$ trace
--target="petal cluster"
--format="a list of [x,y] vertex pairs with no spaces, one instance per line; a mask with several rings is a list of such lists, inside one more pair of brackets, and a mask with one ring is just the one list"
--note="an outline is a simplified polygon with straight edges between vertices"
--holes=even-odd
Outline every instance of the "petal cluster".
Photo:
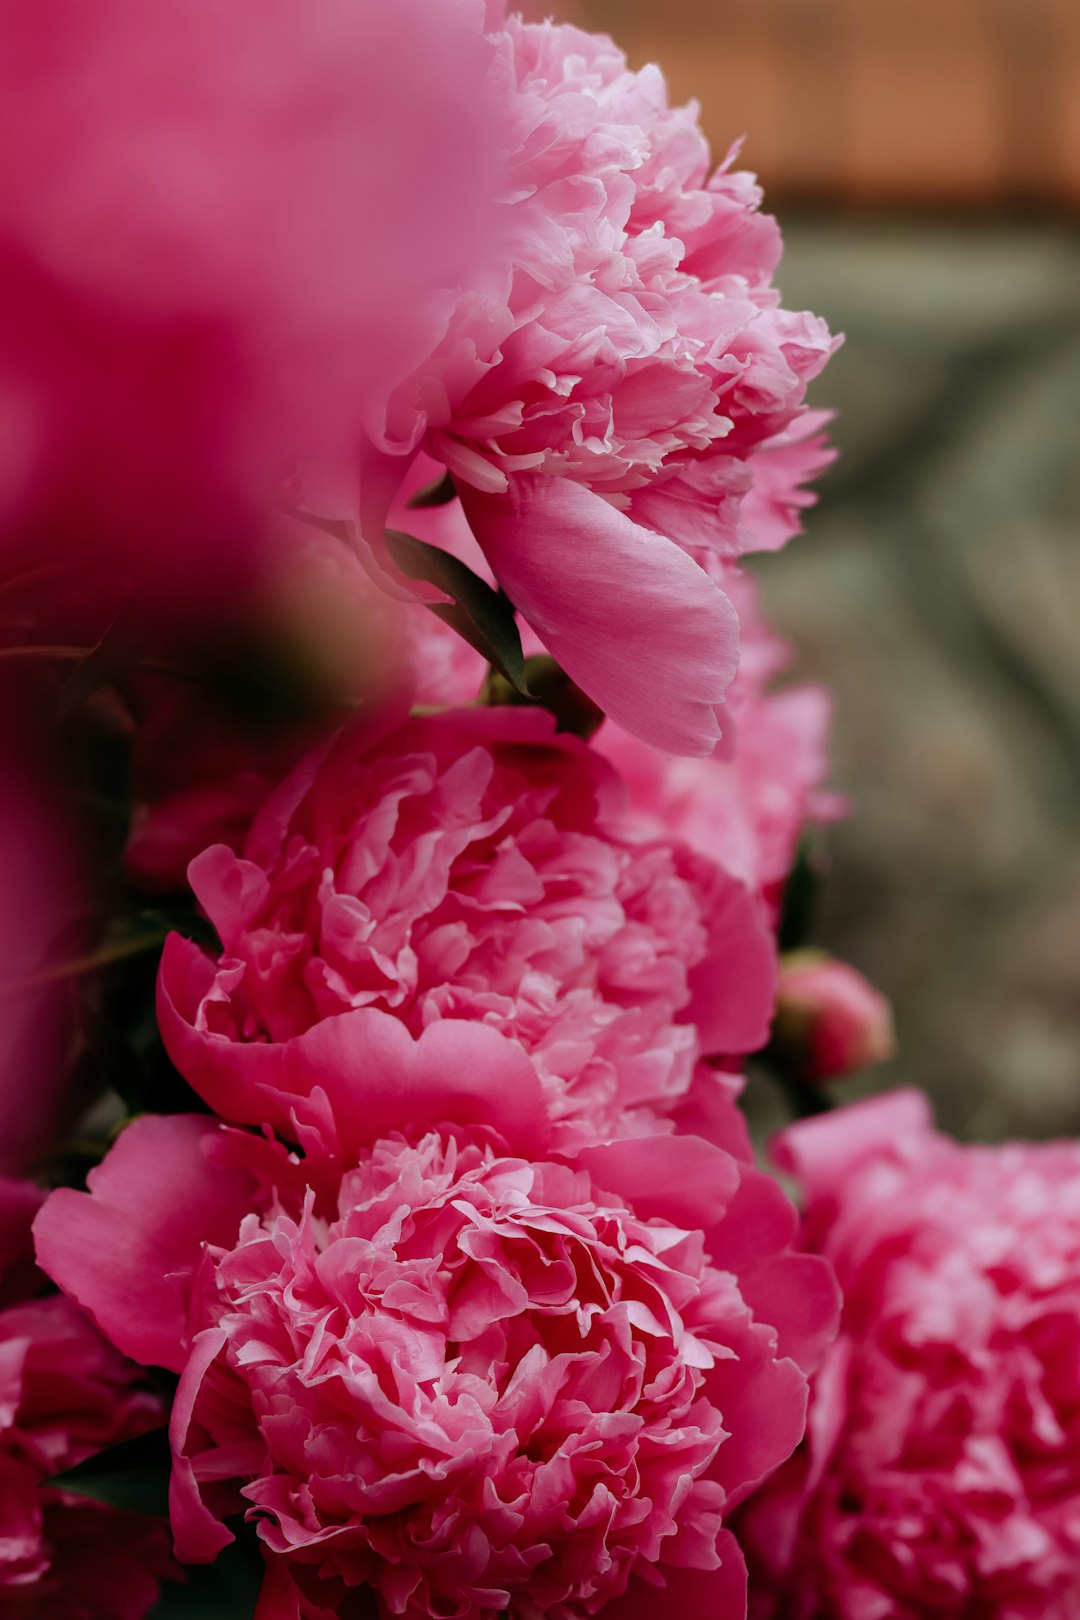
[[[606,763],[572,738],[556,735],[550,717],[522,709],[450,711],[375,733],[354,728],[298,766],[257,817],[241,857],[218,845],[192,863],[190,880],[223,945],[216,960],[175,936],[167,947],[160,976],[159,1017],[171,1057],[191,1084],[230,1118],[215,1075],[244,1072],[274,1086],[283,1054],[313,1053],[330,1025],[341,1028],[340,1051],[346,1051],[348,1019],[364,1008],[390,1012],[415,1034],[445,1020],[478,1022],[509,1036],[530,1056],[544,1082],[549,1111],[566,1140],[656,1128],[656,1116],[684,1098],[701,1055],[738,1055],[763,1044],[775,990],[775,948],[758,899],[712,863],[671,838],[642,839],[625,815],[621,785]],[[242,1117],[259,1124],[257,1098]]]
[[[753,1167],[693,1137],[650,1143],[647,1165],[633,1143],[598,1146],[573,1165],[545,1157],[537,1127],[519,1133],[529,1156],[512,1153],[499,1129],[510,1106],[491,1090],[493,1126],[454,1124],[453,1084],[442,1070],[412,1130],[408,1076],[382,1071],[386,1099],[367,1145],[353,1149],[348,1170],[315,1152],[303,1160],[264,1138],[193,1116],[136,1121],[91,1180],[91,1193],[56,1193],[38,1221],[39,1250],[50,1269],[126,1348],[180,1372],[173,1417],[172,1520],[182,1560],[210,1561],[232,1536],[221,1521],[241,1511],[256,1525],[267,1559],[266,1611],[296,1619],[348,1611],[349,1594],[366,1587],[384,1616],[461,1617],[665,1614],[689,1578],[719,1620],[740,1620],[745,1611],[745,1568],[722,1518],[796,1445],[804,1420],[806,1378],[833,1326],[833,1281],[819,1261],[788,1252],[795,1215],[777,1187]],[[170,1256],[139,1299],[123,1285],[144,1274],[146,1250]]]
[[806,1195],[805,1240],[834,1264],[846,1299],[842,1327],[815,1380],[806,1446],[751,1504],[744,1532],[758,1559],[758,1614],[793,1620],[922,1620],[926,1616],[988,1620],[1066,1620],[1080,1605],[1080,1149],[1075,1143],[960,1146],[933,1132],[922,1096],[902,1092],[791,1128],[781,1140],[780,1159],[799,1179]]

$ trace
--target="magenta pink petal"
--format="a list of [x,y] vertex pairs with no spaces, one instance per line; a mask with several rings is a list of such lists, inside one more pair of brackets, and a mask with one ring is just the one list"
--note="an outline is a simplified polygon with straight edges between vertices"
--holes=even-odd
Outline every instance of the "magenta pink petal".
[[86,1309],[116,1346],[138,1361],[180,1372],[186,1363],[183,1342],[190,1279],[203,1242],[234,1241],[241,1214],[250,1206],[254,1181],[247,1173],[211,1165],[203,1148],[222,1127],[200,1115],[144,1116],[125,1130],[101,1165],[89,1173],[87,1194],[60,1188],[46,1201],[34,1224],[40,1266]]

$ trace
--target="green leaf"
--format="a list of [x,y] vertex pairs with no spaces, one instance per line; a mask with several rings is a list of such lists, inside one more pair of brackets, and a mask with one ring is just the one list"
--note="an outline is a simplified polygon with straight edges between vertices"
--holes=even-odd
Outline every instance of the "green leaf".
[[484,700],[493,706],[520,705],[532,702],[546,707],[555,717],[558,731],[570,733],[586,741],[594,735],[604,721],[604,713],[571,679],[556,661],[548,655],[532,655],[525,660],[525,674],[530,698],[524,698],[500,675],[492,671],[485,685],[483,693]]
[[47,1481],[49,1485],[125,1510],[157,1516],[168,1516],[168,1489],[171,1458],[167,1428],[158,1428],[134,1439],[111,1446]]
[[445,472],[442,476],[421,490],[410,499],[407,504],[410,509],[420,509],[438,507],[449,503],[457,497],[457,492],[450,472]]
[[820,875],[814,840],[808,832],[804,832],[800,840],[795,860],[784,887],[778,931],[778,944],[781,951],[788,952],[805,946],[811,937],[817,905]]
[[223,1550],[215,1562],[208,1566],[186,1566],[184,1583],[171,1583],[164,1587],[158,1603],[147,1620],[252,1620],[263,1578],[263,1564],[246,1535]]
[[428,607],[490,661],[519,694],[529,696],[523,653],[512,605],[503,593],[495,590],[455,557],[412,536],[394,531],[386,531],[386,543],[393,560],[407,577],[430,582],[453,599],[450,604],[428,603]]

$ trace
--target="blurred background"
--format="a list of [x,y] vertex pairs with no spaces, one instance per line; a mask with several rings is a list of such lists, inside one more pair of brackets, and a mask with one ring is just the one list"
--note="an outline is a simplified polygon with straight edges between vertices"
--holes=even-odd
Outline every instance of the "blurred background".
[[828,832],[830,863],[815,940],[864,970],[895,1002],[901,1054],[845,1095],[912,1080],[931,1090],[942,1125],[969,1138],[1080,1133],[1080,3],[1070,0],[563,0],[559,16],[614,33],[635,65],[660,61],[676,101],[697,97],[717,158],[744,133],[743,163],[758,173],[785,228],[784,304],[822,313],[848,341],[816,387],[814,403],[835,407],[841,460],[825,479],[805,537],[759,567],[771,616],[797,647],[797,674],[826,682],[836,694],[833,782],[854,799],[855,814]]

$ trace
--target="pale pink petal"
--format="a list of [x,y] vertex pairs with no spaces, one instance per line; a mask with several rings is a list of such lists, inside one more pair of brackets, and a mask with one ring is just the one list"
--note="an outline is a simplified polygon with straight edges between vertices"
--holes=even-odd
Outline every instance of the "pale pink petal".
[[462,497],[470,524],[502,588],[568,674],[611,717],[642,740],[673,753],[703,755],[711,751],[720,733],[716,711],[737,668],[739,623],[730,602],[706,574],[672,542],[636,524],[597,495],[570,480],[528,475],[513,479],[506,497],[490,496],[465,487]]

